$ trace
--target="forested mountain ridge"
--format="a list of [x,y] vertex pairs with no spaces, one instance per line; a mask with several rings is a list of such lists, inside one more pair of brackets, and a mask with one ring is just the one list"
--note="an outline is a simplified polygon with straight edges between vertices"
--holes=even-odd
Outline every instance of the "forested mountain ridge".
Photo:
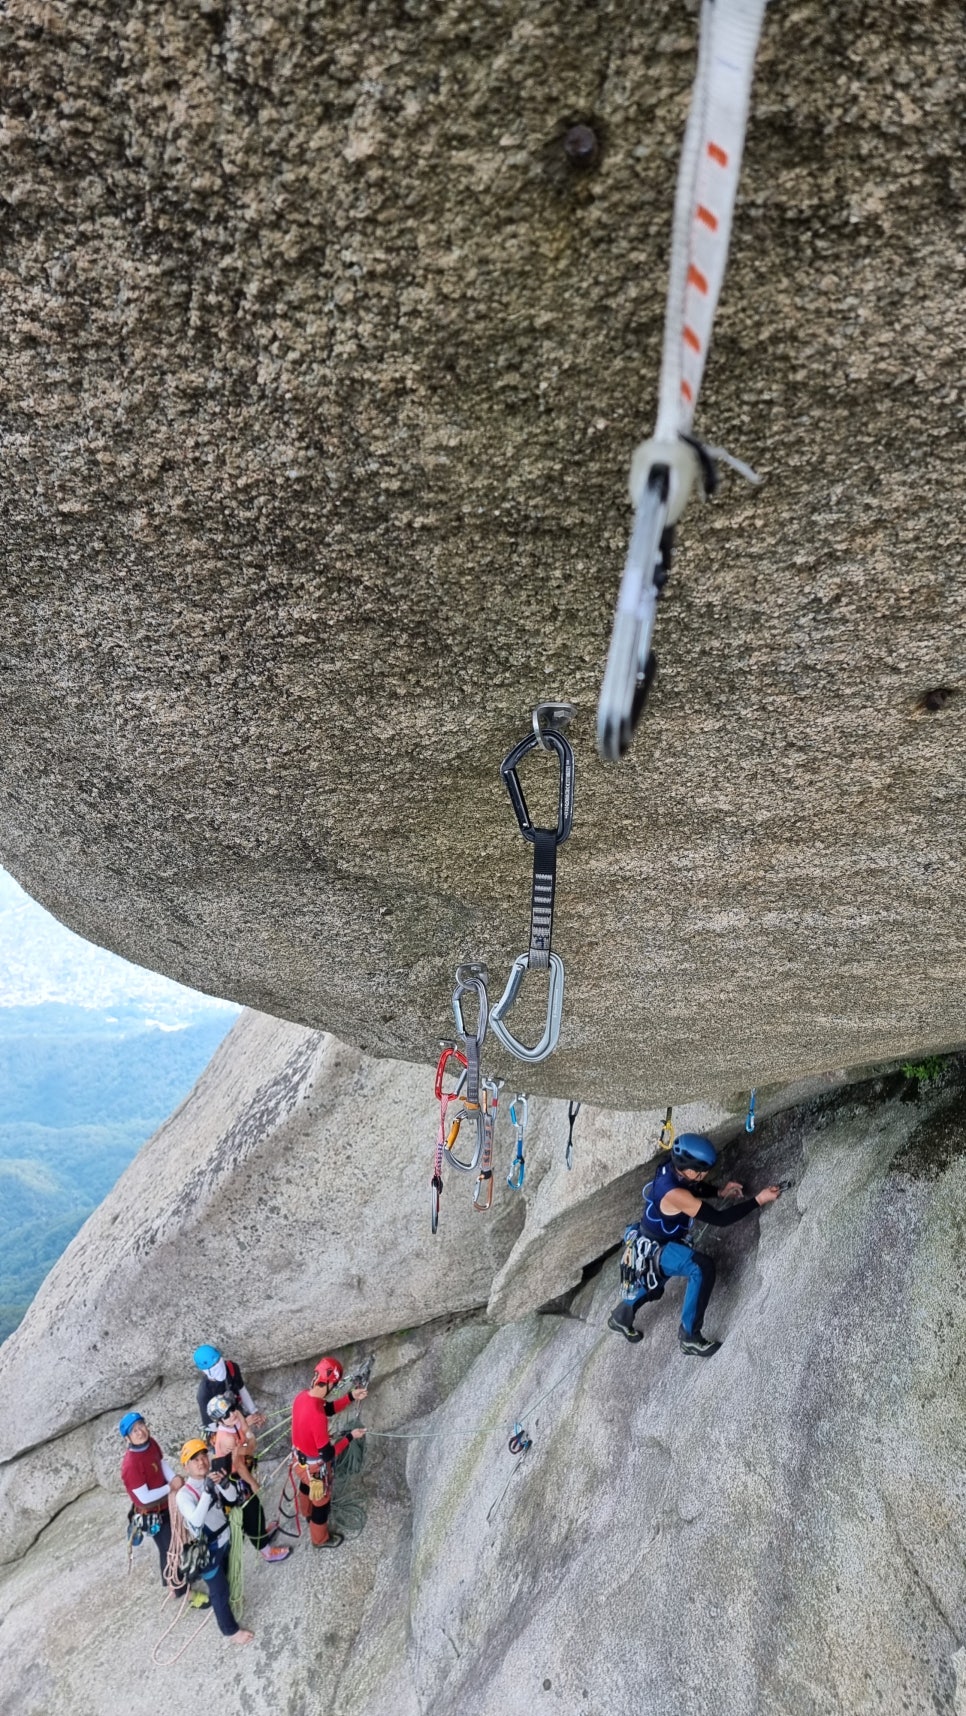
[[115,1001],[110,1011],[51,1001],[29,1006],[0,1006],[0,1340],[15,1328],[43,1277],[143,1143],[188,1093],[235,1017],[235,1009],[207,1006],[182,1025],[169,1024],[147,1015],[145,1002],[119,1006]]

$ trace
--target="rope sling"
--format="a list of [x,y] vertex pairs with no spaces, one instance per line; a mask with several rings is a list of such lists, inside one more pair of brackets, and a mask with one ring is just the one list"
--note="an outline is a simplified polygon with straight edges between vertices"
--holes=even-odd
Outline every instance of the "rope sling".
[[637,448],[632,461],[629,491],[636,515],[619,592],[597,718],[597,747],[603,760],[618,761],[628,750],[657,668],[651,645],[658,599],[669,575],[674,533],[697,477],[709,495],[717,484],[715,460],[722,458],[750,480],[758,481],[753,472],[718,448],[704,447],[691,432],[726,265],[747,121],[755,57],[767,0],[702,0],[697,68],[677,180],[657,419],[653,437]]

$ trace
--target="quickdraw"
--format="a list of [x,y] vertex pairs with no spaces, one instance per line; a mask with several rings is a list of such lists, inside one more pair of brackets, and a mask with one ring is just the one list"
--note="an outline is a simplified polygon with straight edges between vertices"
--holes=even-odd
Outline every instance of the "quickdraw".
[[597,719],[597,746],[603,759],[617,762],[628,750],[658,666],[651,645],[658,600],[670,573],[675,529],[698,476],[707,495],[716,488],[715,458],[723,458],[752,481],[759,480],[745,465],[695,440],[691,431],[717,304],[726,267],[756,53],[766,0],[702,0],[697,70],[679,166],[674,215],[657,422],[654,436],[635,450],[629,485],[635,519],[619,592]]
[[478,1212],[488,1212],[492,1206],[493,1184],[492,1165],[499,1096],[504,1080],[495,1081],[483,1078],[481,1082],[483,1093],[482,1101],[483,1121],[483,1141],[479,1172],[474,1190],[473,1209]]
[[[435,1083],[435,1093],[439,1106],[439,1117],[436,1140],[433,1175],[431,1181],[431,1232],[435,1235],[438,1230],[442,1184],[442,1169],[447,1137],[449,1108],[451,1103],[457,1101],[466,1076],[467,1058],[450,1043],[444,1043],[437,1065]],[[451,1059],[461,1069],[456,1090],[451,1092],[444,1091],[444,1082]]]
[[745,1127],[746,1133],[752,1134],[755,1130],[756,1122],[756,1088],[753,1088],[750,1095],[749,1104],[745,1122]]
[[522,1190],[524,1185],[525,1171],[525,1136],[528,1119],[528,1100],[525,1094],[516,1094],[510,1104],[509,1113],[510,1119],[515,1129],[514,1153],[507,1179],[507,1185],[513,1190]]
[[518,1456],[527,1452],[532,1446],[532,1440],[522,1423],[514,1422],[513,1433],[508,1443],[508,1451],[514,1456]]
[[[475,1173],[479,1168],[484,1146],[484,1116],[480,1088],[480,1052],[487,1030],[489,1014],[485,967],[476,964],[458,966],[452,1006],[457,1033],[463,1042],[466,1065],[465,1089],[460,1098],[460,1109],[448,1126],[443,1151],[451,1166],[459,1172]],[[474,1147],[470,1160],[466,1162],[453,1153],[464,1120],[472,1120],[475,1131]],[[468,994],[475,996],[478,1008],[476,1032],[469,1031],[464,1023],[463,998]]]
[[659,1147],[669,1151],[674,1143],[675,1133],[672,1117],[672,1106],[668,1105],[659,1136]]
[[[533,1064],[544,1059],[557,1047],[561,1023],[564,993],[564,968],[562,960],[551,951],[558,846],[570,836],[573,816],[574,758],[570,743],[554,726],[543,726],[543,718],[560,722],[573,718],[573,705],[541,704],[534,712],[534,729],[507,754],[500,767],[522,836],[534,847],[529,950],[514,961],[504,993],[492,1009],[491,1022],[495,1036],[514,1057]],[[525,756],[538,747],[555,753],[559,766],[557,827],[541,828],[533,824],[517,771]],[[532,1048],[517,1040],[504,1021],[518,995],[525,972],[531,969],[548,971],[548,996],[545,1027],[539,1040]]]
[[575,1122],[582,1105],[580,1101],[575,1102],[571,1101],[568,1104],[568,1137],[565,1155],[565,1162],[568,1170],[573,1170],[574,1146],[573,1134]]

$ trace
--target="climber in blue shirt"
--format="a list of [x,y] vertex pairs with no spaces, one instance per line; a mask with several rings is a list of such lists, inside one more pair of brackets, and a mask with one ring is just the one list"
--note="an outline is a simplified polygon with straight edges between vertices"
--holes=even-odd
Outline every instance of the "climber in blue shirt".
[[[662,1162],[652,1182],[643,1188],[643,1213],[637,1230],[640,1251],[647,1254],[649,1277],[631,1284],[608,1319],[608,1326],[634,1343],[644,1337],[634,1326],[635,1313],[642,1303],[662,1296],[667,1279],[684,1276],[686,1285],[679,1337],[682,1353],[709,1358],[720,1348],[720,1341],[706,1339],[701,1329],[715,1279],[715,1266],[712,1257],[694,1250],[687,1240],[696,1217],[711,1226],[727,1227],[777,1199],[782,1189],[777,1184],[765,1188],[754,1197],[743,1198],[743,1187],[736,1181],[719,1188],[707,1184],[707,1175],[717,1160],[717,1152],[707,1137],[686,1133],[675,1139],[668,1159]],[[708,1199],[739,1199],[724,1210],[712,1207]]]

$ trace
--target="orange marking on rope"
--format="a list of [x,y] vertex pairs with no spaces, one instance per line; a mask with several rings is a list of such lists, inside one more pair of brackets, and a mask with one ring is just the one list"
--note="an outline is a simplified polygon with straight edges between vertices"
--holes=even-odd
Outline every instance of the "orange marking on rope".
[[692,264],[688,268],[687,280],[688,284],[693,285],[701,294],[706,294],[708,290],[708,284],[706,279],[702,273]]
[[681,393],[684,398],[689,404],[693,402],[693,394],[690,384],[685,380],[681,380]]
[[715,143],[709,142],[707,148],[707,152],[710,158],[723,167],[726,167],[728,163],[728,157],[725,151]]
[[696,211],[696,217],[712,231],[716,231],[718,226],[718,221],[716,216],[712,212],[702,205],[698,205]]
[[701,347],[699,338],[689,326],[685,325],[683,331],[684,342],[693,349],[696,353],[700,353]]

